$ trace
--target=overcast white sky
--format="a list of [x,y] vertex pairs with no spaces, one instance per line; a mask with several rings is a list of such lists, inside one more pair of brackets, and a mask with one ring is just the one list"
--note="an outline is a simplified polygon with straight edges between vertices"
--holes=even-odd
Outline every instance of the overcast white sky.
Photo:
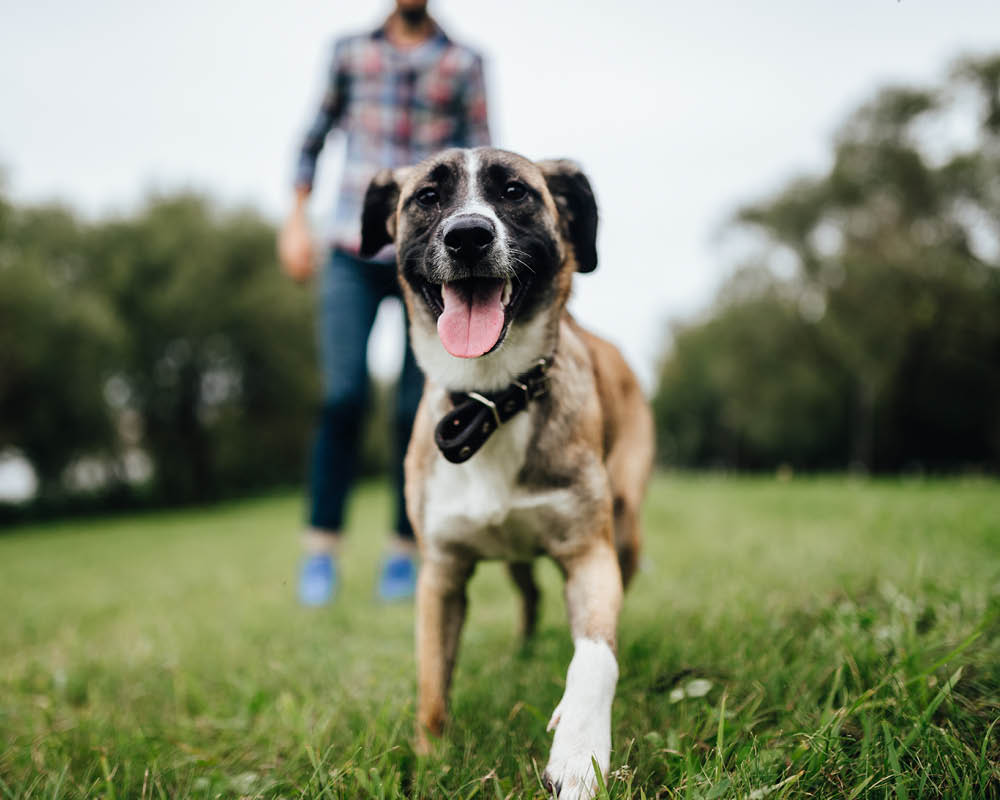
[[[578,159],[590,175],[602,212],[599,271],[579,279],[572,308],[581,321],[620,344],[649,388],[668,319],[692,315],[707,303],[729,264],[715,241],[721,225],[740,203],[771,191],[792,175],[824,167],[833,130],[850,110],[884,82],[935,80],[956,54],[1000,49],[999,0],[799,0],[688,2],[552,0],[431,0],[431,10],[451,35],[480,49],[486,57],[495,143],[534,158],[562,156]],[[201,188],[228,203],[252,203],[277,220],[286,212],[294,153],[318,97],[330,43],[336,34],[371,28],[391,9],[391,1],[319,0],[141,3],[132,1],[0,0],[0,163],[6,167],[9,191],[20,201],[62,199],[89,215],[130,210],[150,189]],[[370,353],[378,372],[389,372],[398,361],[398,309],[382,316]],[[322,165],[314,203],[317,220],[328,212],[336,184],[339,151],[331,142]]]

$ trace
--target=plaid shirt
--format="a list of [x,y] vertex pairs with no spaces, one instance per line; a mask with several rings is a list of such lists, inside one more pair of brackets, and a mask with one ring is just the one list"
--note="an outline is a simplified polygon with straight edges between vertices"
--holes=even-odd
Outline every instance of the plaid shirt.
[[389,42],[383,27],[372,33],[347,37],[336,41],[328,85],[319,111],[304,139],[296,172],[295,186],[311,188],[318,156],[328,133],[335,126],[346,133],[346,160],[332,231],[333,244],[355,254],[359,249],[362,203],[369,181],[380,168],[412,165],[448,146],[472,147],[490,144],[481,56],[469,49],[453,42],[436,25],[430,38],[412,49],[399,49]]

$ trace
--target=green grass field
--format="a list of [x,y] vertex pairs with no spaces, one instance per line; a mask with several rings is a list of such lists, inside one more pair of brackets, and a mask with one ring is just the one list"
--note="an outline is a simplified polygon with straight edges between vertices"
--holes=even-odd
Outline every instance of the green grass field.
[[[560,696],[572,650],[556,568],[539,564],[545,595],[539,635],[527,648],[516,641],[516,597],[499,565],[482,565],[471,585],[470,607],[453,692],[453,721],[434,756],[420,760],[413,754],[414,678],[411,605],[383,607],[373,600],[373,580],[389,516],[385,487],[369,484],[354,500],[339,601],[329,609],[306,611],[293,601],[300,497],[269,498],[208,509],[24,527],[0,538],[0,798],[432,797],[544,798],[538,777],[547,758],[546,720]],[[620,681],[614,707],[612,769],[606,792],[612,798],[949,798],[1000,797],[1000,484],[988,480],[904,481],[733,479],[668,475],[655,478],[645,508],[646,564],[627,595],[620,628]]]

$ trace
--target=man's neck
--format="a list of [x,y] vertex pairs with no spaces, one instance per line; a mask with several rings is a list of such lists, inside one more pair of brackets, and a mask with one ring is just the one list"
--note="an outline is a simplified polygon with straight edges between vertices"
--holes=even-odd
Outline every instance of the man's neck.
[[393,45],[404,48],[414,47],[429,39],[434,29],[434,24],[429,15],[424,15],[418,22],[410,22],[400,12],[396,11],[388,18],[385,28],[387,37]]

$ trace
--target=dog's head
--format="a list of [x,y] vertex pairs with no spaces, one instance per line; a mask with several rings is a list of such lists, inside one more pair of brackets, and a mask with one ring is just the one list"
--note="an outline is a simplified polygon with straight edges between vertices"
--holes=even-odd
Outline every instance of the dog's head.
[[[512,370],[524,370],[526,363],[514,364],[519,358],[530,360],[546,353],[532,353],[526,330],[551,331],[568,298],[573,271],[590,272],[596,267],[597,208],[588,180],[576,165],[567,161],[532,162],[511,152],[488,148],[445,151],[416,166],[380,172],[369,185],[363,206],[361,255],[369,257],[391,241],[396,243],[399,272],[410,318],[414,350],[423,367],[435,378],[428,362],[440,363],[443,357],[509,362]],[[525,350],[502,357],[503,350]]]

